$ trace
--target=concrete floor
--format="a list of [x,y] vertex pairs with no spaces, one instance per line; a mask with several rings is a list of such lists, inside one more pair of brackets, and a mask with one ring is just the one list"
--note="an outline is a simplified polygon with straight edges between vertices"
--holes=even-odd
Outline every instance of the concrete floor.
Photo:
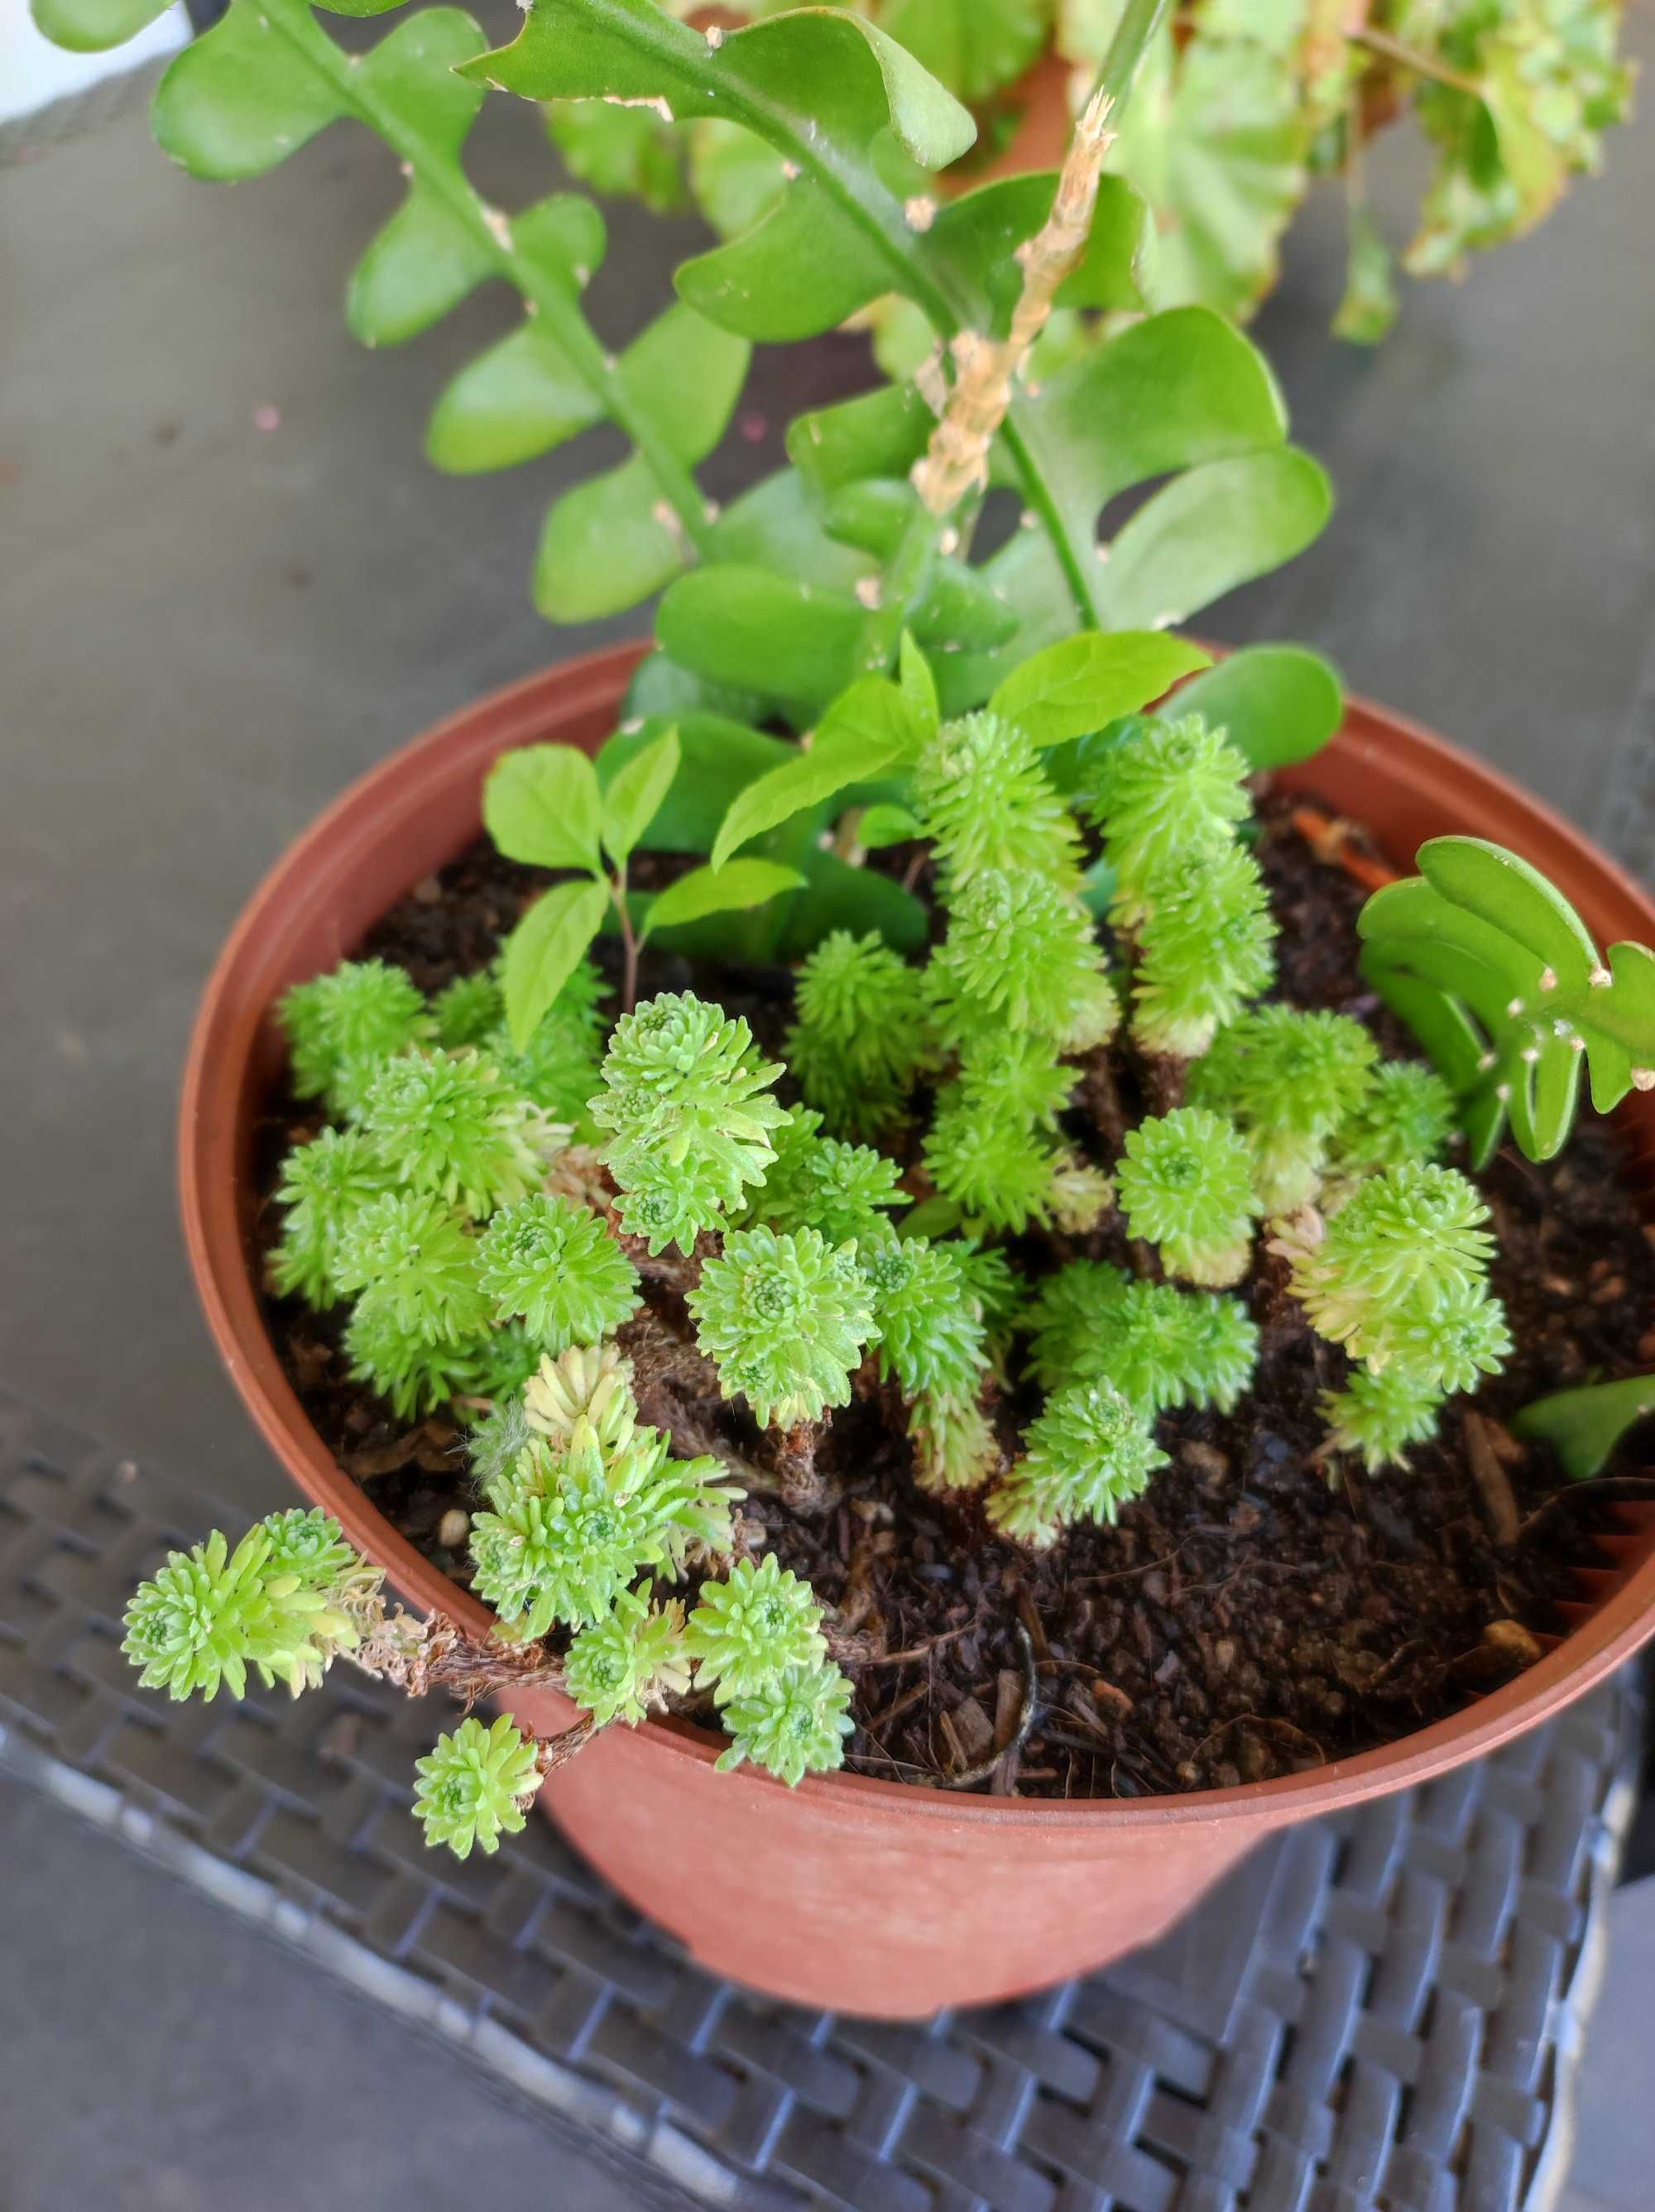
[[[326,798],[389,748],[478,692],[636,623],[554,635],[527,605],[526,577],[541,513],[556,486],[588,465],[583,445],[499,478],[440,479],[419,459],[423,420],[448,372],[509,321],[509,303],[485,294],[407,349],[369,356],[350,341],[338,310],[344,276],[399,187],[379,149],[341,127],[269,179],[230,192],[192,185],[155,154],[138,103],[51,143],[0,173],[0,663],[6,682],[0,880],[13,951],[0,981],[8,1077],[0,1138],[10,1292],[0,1323],[0,1380],[259,1512],[283,1493],[208,1350],[173,1228],[170,1127],[178,1067],[196,993],[226,927],[260,872]],[[1260,324],[1305,441],[1330,463],[1342,507],[1316,551],[1207,618],[1220,636],[1299,635],[1335,655],[1351,681],[1498,760],[1643,866],[1655,863],[1645,785],[1655,736],[1655,132],[1643,125],[1614,141],[1610,165],[1532,240],[1491,258],[1467,284],[1410,289],[1398,333],[1374,356],[1333,346],[1323,329],[1339,282],[1336,210],[1319,207],[1297,234],[1286,283]],[[1,2212],[47,2212],[99,2196],[125,2209],[316,2202],[345,2172],[353,2203],[453,2204],[484,2137],[499,2194],[599,2209],[621,2197],[390,2025],[368,2017],[59,1813],[0,1788]],[[1655,1884],[1620,1900],[1611,1975],[1584,2085],[1576,2212],[1645,2212],[1655,2142],[1646,2072]],[[596,301],[618,338],[650,312],[686,232],[618,209]],[[528,110],[496,101],[478,136],[479,176],[502,205],[547,190],[547,159]],[[855,379],[854,343],[761,357],[750,404],[772,418]],[[775,429],[717,465],[723,494],[775,460]],[[1632,43],[1655,58],[1655,21],[1642,16]]]

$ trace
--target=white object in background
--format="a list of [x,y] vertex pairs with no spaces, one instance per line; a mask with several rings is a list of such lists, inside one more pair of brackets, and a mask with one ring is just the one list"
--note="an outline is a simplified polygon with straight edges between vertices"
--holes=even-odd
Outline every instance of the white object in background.
[[0,0],[0,122],[33,112],[58,99],[86,89],[101,80],[124,72],[145,60],[173,53],[188,43],[192,33],[182,0],[133,39],[103,53],[71,53],[53,45],[35,27],[26,0]]

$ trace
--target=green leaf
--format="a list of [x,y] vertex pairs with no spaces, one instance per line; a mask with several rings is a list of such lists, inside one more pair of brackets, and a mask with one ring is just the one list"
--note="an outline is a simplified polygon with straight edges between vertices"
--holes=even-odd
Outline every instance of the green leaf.
[[1655,954],[1630,942],[1609,947],[1606,963],[1574,909],[1542,875],[1518,856],[1485,841],[1446,836],[1430,841],[1419,851],[1421,874],[1376,892],[1362,909],[1363,973],[1421,1039],[1460,1097],[1479,1158],[1491,1155],[1508,1114],[1513,1137],[1530,1158],[1552,1158],[1566,1140],[1575,1111],[1583,1058],[1590,1069],[1593,1102],[1601,1112],[1611,1110],[1634,1085],[1655,1088]]
[[302,54],[276,32],[255,0],[233,0],[225,16],[171,62],[157,89],[152,112],[153,133],[165,154],[192,174],[210,180],[229,180],[258,175],[273,167],[328,124],[350,112],[346,100]]
[[686,204],[680,134],[648,109],[616,106],[600,100],[551,102],[545,112],[546,128],[570,174],[598,192],[637,198],[657,213],[676,212]]
[[899,653],[899,688],[911,714],[918,741],[922,745],[934,735],[941,720],[937,688],[928,661],[911,635],[906,629],[901,638]]
[[713,842],[712,864],[716,870],[752,838],[861,783],[880,776],[898,763],[913,760],[921,742],[916,719],[901,691],[885,678],[868,678],[852,686],[824,718],[810,746],[745,787],[737,797]]
[[1152,632],[1120,632],[1106,635],[1087,631],[1030,657],[999,685],[989,701],[990,710],[1019,725],[1034,744],[1044,748],[1086,735],[1160,697],[1182,677],[1208,665],[1211,655],[1187,641]]
[[[526,322],[459,371],[439,398],[427,431],[426,452],[433,465],[447,472],[466,474],[491,471],[534,458],[604,418],[604,404],[538,319]],[[603,220],[592,203],[576,195],[557,193],[528,209],[512,223],[513,239],[542,274],[576,295],[603,259],[605,240]]]
[[621,357],[618,371],[630,398],[642,412],[659,421],[674,451],[686,462],[697,463],[714,450],[727,427],[745,381],[751,353],[748,343],[704,319],[690,307],[674,304],[648,325]]
[[848,929],[859,935],[875,930],[893,950],[904,953],[918,952],[927,943],[929,923],[926,908],[910,892],[879,870],[852,866],[831,852],[814,848],[803,858],[807,887],[788,903],[777,955],[788,960],[802,957],[835,929]]
[[651,902],[642,933],[647,937],[660,929],[685,925],[715,914],[750,909],[764,904],[782,893],[801,888],[806,878],[797,871],[764,860],[751,858],[732,861],[721,867],[707,866],[694,870],[662,890]]
[[[762,774],[794,756],[794,748],[786,741],[714,713],[680,709],[677,722],[681,765],[642,842],[647,850],[709,854],[721,822],[739,791]],[[606,792],[611,781],[652,744],[669,724],[663,715],[649,715],[638,728],[618,731],[600,748],[596,764],[600,784]]]
[[1019,78],[1037,58],[1050,33],[1053,0],[892,0],[883,18],[889,33],[918,59],[948,89],[967,103],[977,103]]
[[924,453],[936,417],[912,386],[891,386],[795,417],[787,428],[787,450],[796,468],[821,490],[831,491],[871,477],[905,479],[912,465]]
[[685,565],[687,550],[672,511],[664,501],[656,479],[641,456],[635,454],[618,466],[578,484],[553,504],[544,524],[533,574],[533,604],[549,620],[566,623],[590,621],[624,611],[670,581]]
[[1190,470],[1153,494],[1111,542],[1100,596],[1103,616],[1110,628],[1163,627],[1182,622],[1228,591],[1284,563],[1315,539],[1331,510],[1331,489],[1323,470],[1305,453],[1290,447],[1248,454]]
[[398,344],[421,333],[460,302],[490,272],[491,262],[467,225],[433,191],[416,181],[401,209],[374,239],[351,276],[347,294],[346,320],[352,335],[368,346]]
[[1393,325],[1399,306],[1390,253],[1375,222],[1364,208],[1354,205],[1349,211],[1346,286],[1331,326],[1333,334],[1349,342],[1371,345],[1384,338]]
[[595,770],[587,754],[570,745],[548,744],[521,748],[503,754],[490,772],[484,787],[484,822],[491,840],[504,856],[526,865],[599,872],[600,799]]
[[812,141],[824,166],[866,149],[886,127],[906,153],[927,168],[941,168],[968,149],[977,134],[970,113],[895,42],[859,16],[813,7],[770,16],[727,34],[712,48],[702,34],[665,16],[651,0],[535,0],[517,40],[472,64],[472,73],[531,99],[578,98],[664,100],[674,119],[717,116],[744,124],[770,142]]
[[1166,31],[1146,56],[1110,160],[1156,211],[1160,235],[1149,282],[1157,307],[1202,303],[1225,314],[1244,318],[1276,277],[1280,236],[1305,193],[1308,132],[1291,53],[1274,53],[1250,39],[1205,36],[1199,24],[1179,51]]
[[601,840],[612,862],[624,865],[654,823],[680,769],[681,753],[677,728],[669,728],[648,741],[631,759],[618,768],[601,793]]
[[76,52],[103,52],[127,41],[167,10],[172,0],[31,0],[31,17],[42,35],[62,48]]
[[522,1051],[597,934],[610,902],[605,884],[568,880],[551,887],[526,915],[505,943],[502,979],[508,1027],[514,1049]]
[[865,612],[853,598],[820,590],[776,572],[733,564],[692,572],[678,579],[665,596],[657,612],[657,640],[674,659],[715,681],[774,696],[781,681],[795,701],[815,702],[831,697],[845,687],[854,672]]
[[882,803],[867,807],[855,822],[855,841],[866,850],[879,850],[892,845],[910,842],[924,835],[922,823],[908,809],[894,804]]
[[1077,543],[1092,544],[1101,509],[1117,494],[1158,476],[1281,446],[1287,420],[1278,389],[1263,356],[1239,332],[1203,307],[1171,310],[1142,320],[1047,380],[1037,397],[1027,400],[1028,434]]
[[1256,769],[1275,768],[1310,758],[1333,737],[1343,716],[1343,696],[1338,673],[1320,656],[1304,647],[1271,645],[1248,647],[1228,655],[1180,688],[1175,703],[1177,712],[1201,713],[1211,726],[1220,726]]
[[749,231],[678,266],[674,281],[681,297],[711,321],[749,338],[774,342],[801,339],[832,329],[889,288],[890,269],[861,230],[846,220],[824,188],[807,177],[796,179]]
[[[1022,271],[1015,251],[1046,222],[1055,199],[1059,173],[1050,170],[995,179],[941,206],[922,245],[927,256],[971,286],[987,303],[995,335],[1005,335],[1022,288]],[[1139,311],[1147,305],[1140,284],[1140,268],[1150,242],[1153,218],[1140,196],[1123,178],[1105,176],[1101,181],[1084,252],[1056,295],[1057,307]]]
[[[713,556],[721,563],[769,569],[800,584],[847,593],[873,571],[873,564],[860,553],[831,538],[824,528],[825,500],[796,468],[785,468],[764,479],[721,513],[713,530]],[[765,689],[772,694],[776,672],[773,668]]]
[[1562,1391],[1531,1402],[1517,1414],[1511,1425],[1515,1434],[1527,1439],[1544,1441],[1552,1446],[1567,1475],[1575,1480],[1589,1480],[1601,1474],[1623,1437],[1633,1426],[1655,1409],[1655,1376],[1646,1375]]
[[[373,240],[350,279],[346,304],[347,324],[355,337],[369,346],[402,343],[428,327],[460,302],[493,269],[493,258],[473,227],[436,186],[416,175],[403,206]],[[480,28],[458,9],[434,8],[398,27],[362,64],[362,80],[375,94],[415,108],[430,153],[454,164],[483,100],[482,90],[452,74],[456,65],[482,52],[485,43]]]
[[783,156],[745,129],[719,120],[702,120],[690,126],[690,170],[696,203],[718,234],[727,239],[751,228],[780,196],[787,182]]
[[425,451],[433,465],[450,474],[472,474],[502,469],[537,457],[605,418],[603,404],[550,337],[538,325],[530,322],[462,368],[439,398],[428,429]]

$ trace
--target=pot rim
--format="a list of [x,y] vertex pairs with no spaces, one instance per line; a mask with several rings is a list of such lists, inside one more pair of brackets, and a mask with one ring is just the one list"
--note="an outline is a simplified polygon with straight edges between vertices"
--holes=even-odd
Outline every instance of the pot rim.
[[[479,766],[499,751],[547,736],[547,715],[611,708],[648,644],[618,644],[549,667],[468,703],[358,776],[282,852],[242,909],[209,975],[192,1032],[180,1099],[178,1159],[182,1225],[192,1275],[216,1349],[253,1422],[288,1473],[420,1611],[441,1610],[474,1633],[490,1627],[494,1616],[416,1551],[327,1453],[282,1369],[261,1311],[236,1200],[235,1108],[244,1071],[270,1010],[241,989],[244,970],[304,924],[308,908],[292,894],[323,863],[336,880],[386,838],[388,797],[399,816],[450,779],[457,748],[475,754]],[[1530,1668],[1453,1715],[1370,1752],[1265,1782],[1154,1797],[1068,1802],[966,1796],[843,1771],[805,1779],[797,1792],[855,1820],[879,1820],[891,1813],[943,1822],[1074,1833],[1099,1826],[1126,1831],[1263,1817],[1270,1826],[1310,1817],[1427,1780],[1469,1758],[1485,1754],[1593,1686],[1655,1632],[1655,1554]],[[1521,787],[1402,715],[1349,695],[1340,737],[1369,775],[1402,766],[1415,799],[1462,811],[1472,790],[1522,823],[1526,856],[1577,878],[1573,896],[1601,939],[1635,930],[1655,942],[1655,901],[1587,839]],[[647,1720],[636,1732],[660,1755],[710,1765],[727,1740],[684,1721]],[[722,1778],[727,1789],[786,1787],[745,1768]],[[1316,755],[1299,769],[1275,771],[1279,782],[1315,784]]]

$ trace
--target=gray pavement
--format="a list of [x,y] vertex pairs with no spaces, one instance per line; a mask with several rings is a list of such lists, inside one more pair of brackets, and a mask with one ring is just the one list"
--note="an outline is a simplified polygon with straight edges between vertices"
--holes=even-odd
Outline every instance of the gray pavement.
[[[449,370],[508,322],[508,302],[484,294],[408,349],[369,356],[346,336],[338,302],[350,265],[399,192],[388,160],[342,126],[267,179],[232,191],[190,183],[150,148],[141,105],[106,102],[101,123],[0,173],[0,669],[4,669],[0,879],[9,947],[0,981],[7,1077],[0,1128],[8,1291],[0,1321],[0,1381],[258,1511],[282,1494],[206,1345],[174,1229],[170,1145],[177,1071],[195,997],[227,924],[280,847],[352,774],[478,692],[636,624],[552,634],[528,606],[526,578],[541,513],[556,486],[588,465],[585,446],[497,478],[441,479],[419,458],[423,416]],[[1655,134],[1646,125],[1615,138],[1609,166],[1532,240],[1489,258],[1466,285],[1411,289],[1397,336],[1372,356],[1333,346],[1323,330],[1339,283],[1336,210],[1323,205],[1295,238],[1286,283],[1260,325],[1305,441],[1330,463],[1342,506],[1317,550],[1208,618],[1220,636],[1299,635],[1335,655],[1351,681],[1497,760],[1646,867],[1655,863],[1647,777],[1655,736]],[[473,2081],[71,1821],[0,1785],[0,2212],[52,2212],[97,2197],[122,2208],[460,2203],[487,2142],[491,2196],[602,2209],[621,2198]],[[1610,1984],[1591,2039],[1573,2212],[1643,2212],[1655,2117],[1636,2090],[1649,2037],[1655,1883],[1618,1900]],[[653,308],[685,232],[617,209],[598,300],[618,339]],[[547,160],[529,110],[493,101],[478,141],[484,181],[504,205],[548,189]],[[854,384],[855,344],[764,356],[751,404],[770,416]],[[721,463],[727,493],[776,457],[774,432]],[[1633,42],[1655,58],[1655,24],[1642,17]]]

